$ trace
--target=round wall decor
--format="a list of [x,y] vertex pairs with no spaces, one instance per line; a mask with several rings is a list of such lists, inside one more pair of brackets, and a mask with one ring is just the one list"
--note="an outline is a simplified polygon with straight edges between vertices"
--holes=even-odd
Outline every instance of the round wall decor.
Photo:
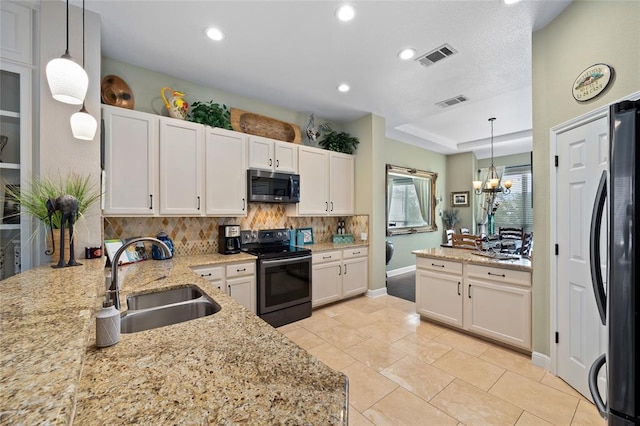
[[604,92],[613,81],[614,72],[613,68],[606,64],[599,63],[591,66],[580,73],[574,82],[572,88],[572,93],[575,100],[579,102],[584,102],[592,99]]

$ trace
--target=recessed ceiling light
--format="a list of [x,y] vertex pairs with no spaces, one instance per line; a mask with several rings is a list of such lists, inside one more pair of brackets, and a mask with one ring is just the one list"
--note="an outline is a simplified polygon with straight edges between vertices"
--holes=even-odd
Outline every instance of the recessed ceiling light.
[[416,50],[412,48],[408,48],[403,50],[398,53],[398,57],[403,60],[408,60],[414,57],[416,53]]
[[224,39],[225,37],[224,33],[219,29],[215,27],[210,27],[205,29],[205,34],[211,39],[215,41],[220,41]]
[[345,22],[352,20],[355,16],[356,12],[356,10],[353,6],[349,5],[344,5],[337,9],[335,14],[338,19]]
[[503,0],[503,2],[507,5],[509,5],[517,3],[521,1],[522,0]]
[[337,88],[338,91],[343,92],[348,92],[350,90],[350,86],[348,84],[344,83],[341,83]]

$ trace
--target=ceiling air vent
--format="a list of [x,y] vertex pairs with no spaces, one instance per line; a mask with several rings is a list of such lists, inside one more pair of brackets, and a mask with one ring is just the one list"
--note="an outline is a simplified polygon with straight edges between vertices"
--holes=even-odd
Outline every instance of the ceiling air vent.
[[459,53],[447,43],[417,58],[416,61],[419,61],[421,65],[425,66],[429,66],[444,59],[457,53]]
[[459,95],[452,98],[436,103],[436,105],[442,108],[446,108],[469,100],[469,98],[463,95]]

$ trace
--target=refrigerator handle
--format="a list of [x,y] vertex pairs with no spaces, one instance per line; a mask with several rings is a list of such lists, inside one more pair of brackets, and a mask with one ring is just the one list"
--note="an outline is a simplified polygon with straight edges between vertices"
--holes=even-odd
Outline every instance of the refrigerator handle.
[[599,371],[606,362],[605,354],[601,354],[595,361],[590,368],[589,372],[588,381],[589,389],[594,401],[597,408],[601,416],[606,420],[608,416],[607,408],[599,392],[597,383]]
[[600,264],[601,260],[600,245],[600,234],[603,212],[607,195],[607,190],[606,186],[607,180],[606,171],[603,171],[597,191],[592,215],[590,233],[590,268],[594,293],[602,324],[606,325],[606,297]]

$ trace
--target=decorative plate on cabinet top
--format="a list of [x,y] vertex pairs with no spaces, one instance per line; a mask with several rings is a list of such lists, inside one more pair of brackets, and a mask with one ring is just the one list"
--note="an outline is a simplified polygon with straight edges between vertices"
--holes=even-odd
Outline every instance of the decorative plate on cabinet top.
[[125,81],[119,77],[114,75],[108,75],[103,78],[101,85],[101,98],[103,103],[109,105],[116,106],[129,109],[133,109],[135,100],[132,91]]

